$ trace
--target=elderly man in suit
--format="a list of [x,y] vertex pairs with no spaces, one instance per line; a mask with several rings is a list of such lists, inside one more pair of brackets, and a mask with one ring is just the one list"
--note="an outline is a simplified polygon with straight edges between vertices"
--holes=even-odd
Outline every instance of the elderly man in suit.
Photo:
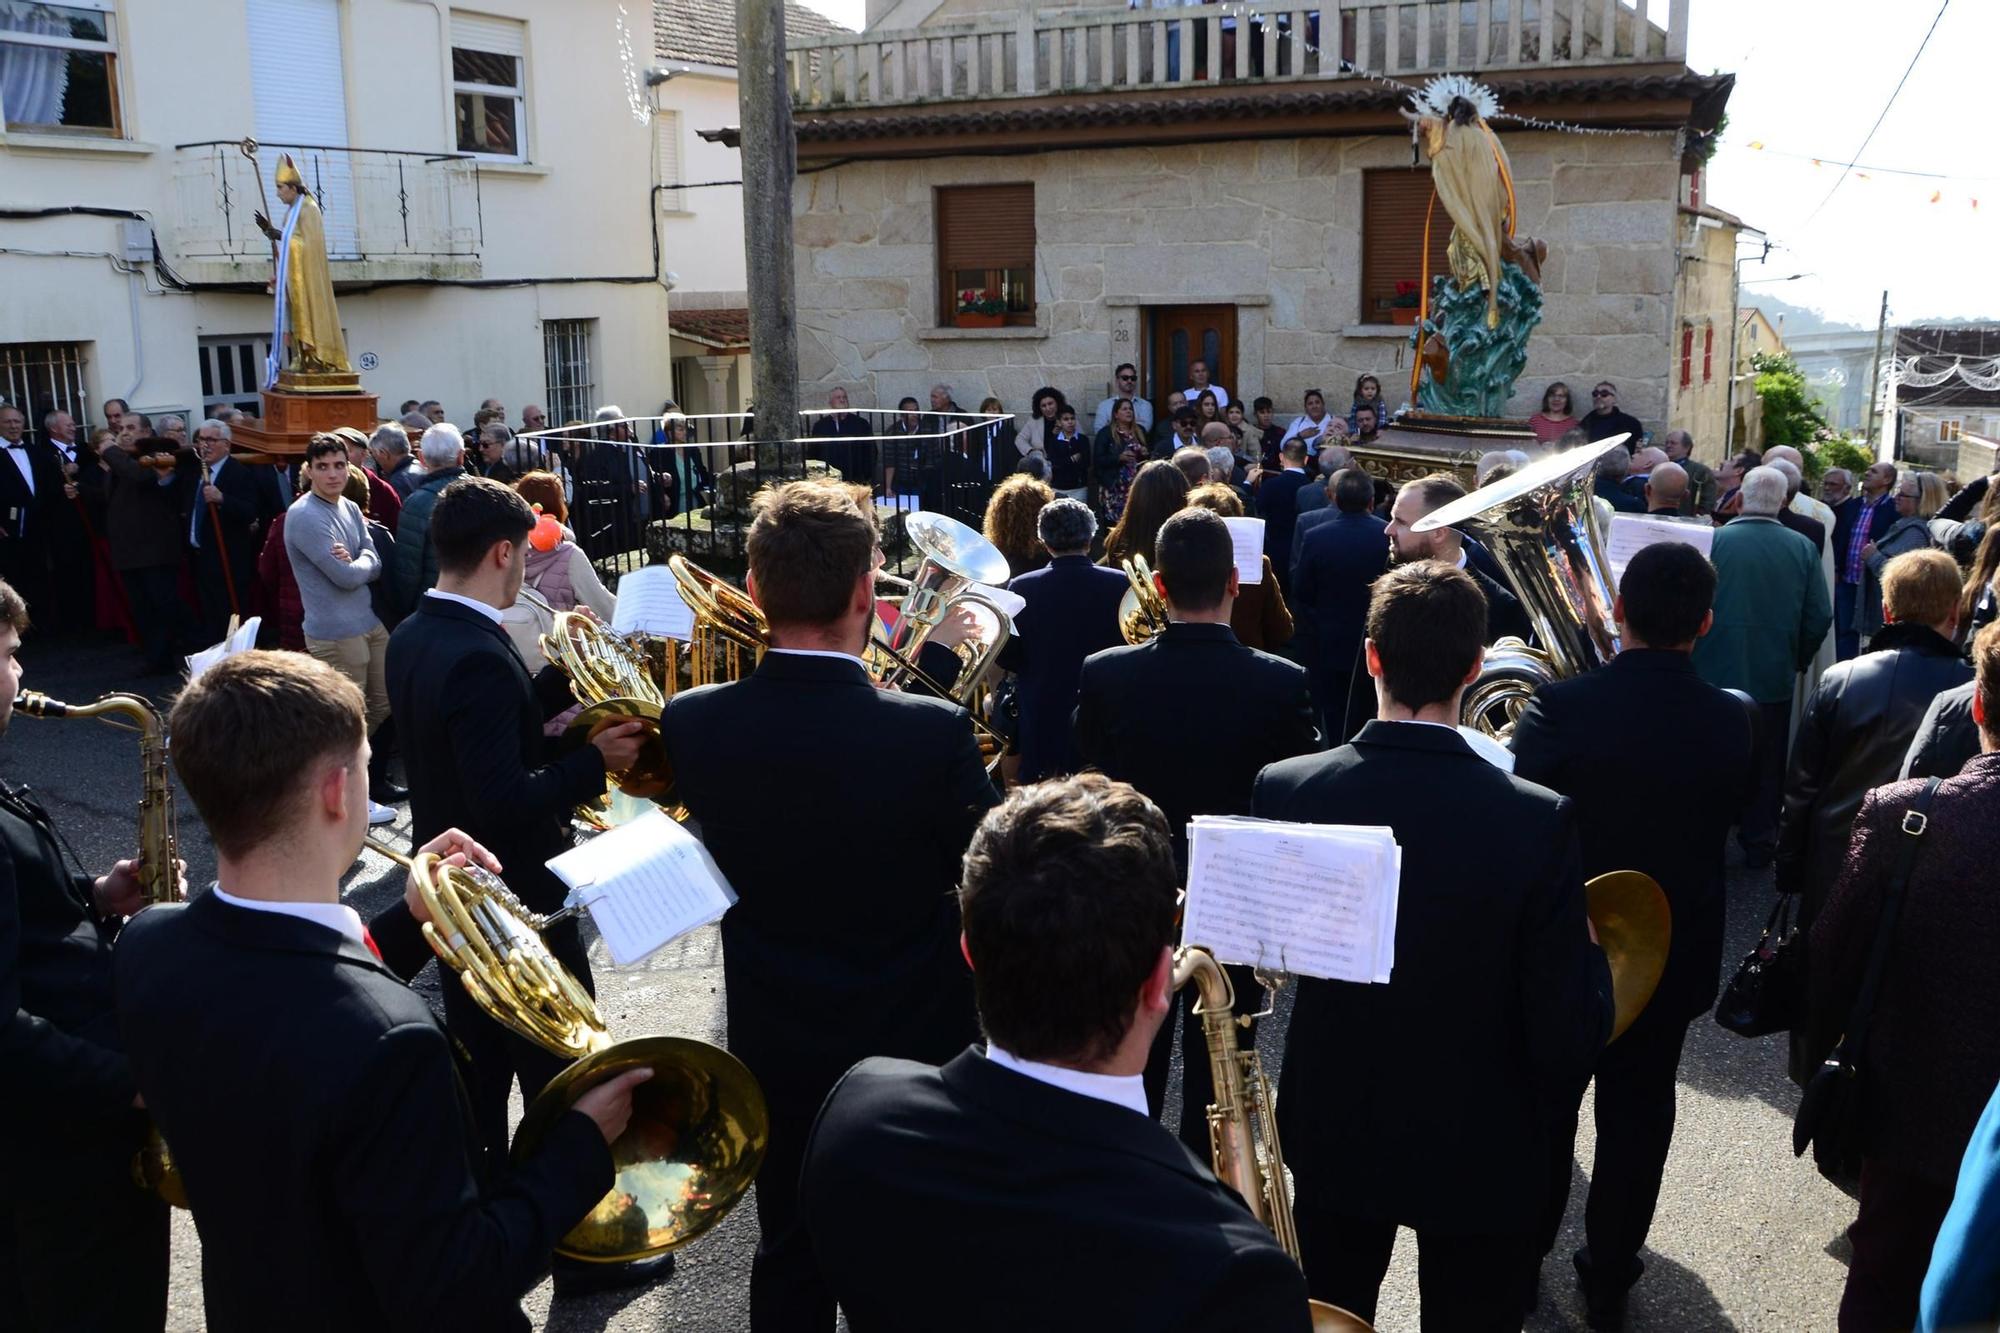
[[[1084,662],[1075,718],[1078,751],[1085,764],[1139,789],[1166,811],[1184,869],[1186,822],[1196,814],[1249,814],[1251,788],[1258,772],[1269,763],[1314,751],[1320,746],[1305,669],[1241,644],[1229,628],[1238,582],[1230,531],[1219,514],[1192,507],[1170,517],[1157,534],[1154,582],[1168,609],[1168,625],[1147,643],[1098,652]],[[1197,1153],[1206,1153],[1210,1136],[1203,1110],[1214,1095],[1201,1027],[1189,1018],[1183,1029],[1182,1141]],[[1232,703],[1227,726],[1162,727],[1160,719],[1174,711],[1191,681]],[[1162,1112],[1174,1024],[1170,1014],[1147,1066],[1147,1096],[1156,1115]],[[1232,969],[1232,981],[1247,1007],[1258,989],[1252,970]],[[1192,988],[1179,1008],[1192,1012]]]
[[[123,582],[141,642],[147,675],[173,675],[182,670],[181,654],[200,647],[190,611],[179,595],[178,583],[185,540],[177,489],[178,475],[170,468],[156,468],[138,459],[159,460],[173,455],[172,442],[154,437],[135,437],[128,446],[122,437],[118,444],[106,447],[101,456],[109,471],[105,533],[111,563]],[[135,418],[129,415],[123,418],[128,427]]]
[[1027,603],[1014,619],[1015,632],[1001,652],[998,665],[1018,675],[1020,783],[1075,772],[1081,765],[1071,724],[1083,660],[1092,654],[1123,642],[1117,611],[1129,583],[1121,570],[1094,565],[1089,554],[1097,523],[1087,504],[1060,497],[1043,508],[1038,518],[1038,534],[1052,558],[1047,566],[1015,577],[1008,587]]
[[212,417],[197,425],[193,442],[200,469],[187,481],[184,502],[187,536],[201,608],[200,632],[205,643],[217,642],[224,636],[230,616],[250,617],[263,526],[275,512],[275,492],[267,489],[249,466],[230,457],[231,428]]
[[[751,675],[735,683],[675,694],[661,724],[677,790],[739,898],[721,924],[730,1047],[760,1080],[771,1114],[771,1139],[757,1187],[760,1241],[750,1274],[752,1330],[833,1329],[835,1298],[814,1258],[799,1212],[798,1177],[813,1117],[840,1076],[865,1056],[888,1056],[937,1064],[963,1050],[976,1031],[970,981],[958,949],[959,917],[951,895],[963,853],[982,814],[996,802],[966,711],[940,698],[877,689],[861,660],[874,617],[874,573],[880,558],[874,512],[843,483],[795,482],[762,493],[748,535],[749,593],[768,621],[771,645]],[[776,777],[802,794],[775,837],[767,801]]]
[[[169,722],[175,768],[216,845],[217,883],[189,903],[151,907],[128,924],[116,960],[118,1014],[145,1107],[172,1145],[204,1243],[201,1298],[214,1333],[268,1329],[278,1308],[287,1327],[308,1330],[471,1328],[527,1332],[519,1299],[546,1271],[554,1244],[601,1200],[614,1181],[610,1145],[626,1128],[639,1069],[587,1090],[520,1161],[483,1160],[449,1037],[425,998],[403,984],[427,960],[417,888],[368,924],[340,901],[340,880],[359,853],[366,830],[367,752],[360,690],[331,666],[294,654],[250,651],[214,666],[179,695]],[[419,850],[499,871],[492,854],[455,829],[420,842]],[[127,1280],[123,1271],[96,1284],[115,1288]]]
[[[1378,715],[1345,747],[1272,765],[1256,781],[1253,813],[1271,819],[1390,826],[1402,851],[1394,975],[1386,985],[1302,979],[1294,1005],[1277,1102],[1282,1139],[1294,1177],[1301,1256],[1311,1294],[1371,1319],[1399,1224],[1417,1231],[1423,1326],[1453,1330],[1519,1328],[1522,1267],[1531,1256],[1547,1171],[1546,1105],[1575,1094],[1610,1030],[1609,969],[1589,934],[1575,810],[1570,800],[1509,774],[1480,757],[1455,730],[1464,689],[1481,671],[1487,615],[1478,583],[1441,561],[1420,561],[1393,569],[1376,582],[1367,617],[1366,663],[1378,689]],[[1466,1088],[1478,1088],[1478,1115],[1463,1114]]]
[[1321,728],[1330,744],[1344,744],[1373,712],[1372,689],[1360,657],[1370,587],[1390,563],[1385,522],[1372,513],[1373,480],[1359,467],[1338,471],[1330,482],[1334,502],[1322,522],[1315,522],[1300,545],[1295,563],[1292,606],[1301,624]]
[[8,403],[0,404],[0,521],[0,575],[22,596],[37,615],[48,609],[51,584],[50,563],[57,506],[64,505],[64,477],[53,450],[44,442],[27,440],[25,413]]
[[[566,683],[554,666],[531,678],[501,625],[502,612],[513,604],[523,579],[526,540],[536,516],[515,491],[487,479],[461,478],[440,495],[426,527],[440,570],[438,581],[390,637],[386,661],[387,689],[407,772],[413,839],[421,842],[458,827],[492,851],[506,869],[508,886],[535,912],[559,910],[567,889],[544,864],[573,843],[570,816],[576,805],[603,794],[606,774],[631,767],[642,743],[638,721],[614,725],[557,760],[547,759],[542,723],[572,703]],[[471,1061],[467,1092],[484,1151],[496,1164],[506,1157],[508,1091],[518,1077],[523,1099],[531,1101],[565,1061],[505,1029],[485,1014],[450,972],[443,981],[447,1023]],[[551,927],[544,936],[551,951],[589,989],[593,979],[574,920]]]
[[[1691,661],[1694,645],[1710,626],[1717,576],[1706,558],[1691,546],[1663,542],[1638,551],[1624,573],[1613,609],[1623,648],[1603,669],[1543,686],[1526,706],[1512,734],[1516,776],[1560,793],[1576,803],[1586,877],[1628,868],[1653,876],[1669,899],[1673,928],[1663,980],[1637,1022],[1599,1055],[1595,1067],[1596,1151],[1585,1218],[1587,1246],[1574,1256],[1594,1330],[1617,1326],[1627,1290],[1644,1269],[1638,1255],[1650,1226],[1674,1126],[1676,1073],[1688,1028],[1716,999],[1723,947],[1726,841],[1749,796],[1753,737],[1750,715],[1737,699],[1699,679]],[[1565,1107],[1551,1153],[1550,1192],[1536,1265],[1554,1243],[1568,1198],[1577,1119],[1574,1100]],[[1655,788],[1677,792],[1673,837],[1653,836],[1630,822],[1631,793]],[[1637,712],[1674,719],[1670,728],[1635,730],[1628,723]]]
[[1817,555],[1810,540],[1781,526],[1775,517],[1785,503],[1786,479],[1778,469],[1760,466],[1747,471],[1740,488],[1740,515],[1716,532],[1711,554],[1718,581],[1712,629],[1696,644],[1692,660],[1703,679],[1721,688],[1743,690],[1761,709],[1756,761],[1757,785],[1738,829],[1738,841],[1751,868],[1769,865],[1775,851],[1788,728],[1798,674],[1810,664],[1832,624],[1832,611]]
[[1148,1118],[1140,1074],[1155,1032],[1169,1015],[1177,871],[1166,817],[1132,787],[1088,774],[1020,789],[980,824],[966,855],[958,895],[986,1047],[966,1049],[940,1068],[902,1060],[864,1059],[834,1087],[812,1130],[800,1198],[820,1268],[855,1327],[879,1330],[1227,1327],[1303,1333],[1310,1323],[1301,1273],[1237,1196]]

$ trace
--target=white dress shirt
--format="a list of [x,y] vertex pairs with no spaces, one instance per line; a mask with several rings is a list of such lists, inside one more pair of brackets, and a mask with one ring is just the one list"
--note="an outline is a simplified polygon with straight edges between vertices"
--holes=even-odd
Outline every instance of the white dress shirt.
[[1122,1076],[1098,1074],[1019,1058],[990,1042],[986,1049],[987,1058],[997,1065],[1053,1087],[1127,1108],[1142,1116],[1150,1115],[1141,1075]]
[[357,944],[367,948],[364,925],[356,910],[343,903],[272,901],[240,898],[223,891],[217,883],[211,890],[221,902],[237,908],[294,917],[343,934]]
[[441,590],[434,587],[425,591],[426,596],[462,605],[477,611],[497,625],[502,623],[503,616],[501,610],[479,600],[459,594]]
[[24,441],[22,442],[4,442],[9,456],[19,471],[25,482],[31,496],[36,491],[32,460]]

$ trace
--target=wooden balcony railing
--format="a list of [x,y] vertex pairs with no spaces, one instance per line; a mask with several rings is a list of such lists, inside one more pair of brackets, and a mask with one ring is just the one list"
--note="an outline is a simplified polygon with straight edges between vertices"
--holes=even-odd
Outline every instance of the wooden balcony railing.
[[788,51],[793,105],[801,110],[1166,88],[1224,81],[1266,83],[1323,79],[1684,62],[1689,0],[1333,0],[1315,5],[1239,4],[1136,9],[1117,7],[1024,11],[1018,21],[975,21],[923,29],[881,30],[808,39]]

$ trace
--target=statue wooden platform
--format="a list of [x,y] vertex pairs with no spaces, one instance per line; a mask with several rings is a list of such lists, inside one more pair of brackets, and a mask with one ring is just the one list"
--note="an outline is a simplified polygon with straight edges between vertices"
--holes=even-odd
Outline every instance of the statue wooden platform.
[[1444,416],[1410,411],[1381,429],[1376,442],[1368,446],[1348,441],[1349,452],[1372,474],[1397,486],[1437,472],[1452,473],[1468,490],[1474,487],[1474,466],[1479,456],[1490,451],[1520,449],[1535,457],[1544,451],[1525,422],[1511,419]]
[[312,436],[344,425],[371,435],[380,423],[378,395],[361,389],[358,376],[350,376],[352,387],[339,391],[297,391],[290,386],[291,372],[282,372],[276,388],[262,391],[263,414],[260,418],[235,426],[232,441],[236,455],[246,461],[291,461],[302,457]]

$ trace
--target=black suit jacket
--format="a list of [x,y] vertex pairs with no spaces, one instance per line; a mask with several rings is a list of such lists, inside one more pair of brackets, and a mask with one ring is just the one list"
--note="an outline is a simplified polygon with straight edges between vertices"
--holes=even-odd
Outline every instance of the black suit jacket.
[[[275,499],[252,466],[231,458],[224,460],[215,483],[225,498],[216,508],[235,583],[247,615],[249,592],[254,583],[262,524],[277,511],[269,506]],[[205,577],[220,578],[219,554],[213,521],[200,494],[206,477],[206,467],[184,480],[181,501],[182,528],[196,552],[197,566]]]
[[1602,953],[1589,939],[1573,803],[1488,764],[1448,727],[1372,721],[1346,746],[1272,765],[1255,784],[1254,814],[1279,820],[1390,826],[1403,853],[1392,981],[1384,986],[1302,978],[1291,1019],[1277,1105],[1282,1140],[1301,1194],[1341,1214],[1463,1235],[1519,1232],[1537,1217],[1544,1189],[1546,1104],[1576,1096],[1610,1029],[1609,975]]
[[[1516,776],[1559,792],[1575,802],[1586,878],[1621,869],[1641,870],[1659,882],[1672,910],[1672,933],[1665,974],[1641,1022],[1686,1022],[1707,1010],[1715,1001],[1722,962],[1726,838],[1750,798],[1753,747],[1750,715],[1732,695],[1701,680],[1686,653],[1635,648],[1620,654],[1600,670],[1544,685],[1529,702],[1512,734]],[[1661,821],[1635,813],[1634,796],[1643,792],[1669,793]],[[1650,716],[1672,720],[1669,726],[1635,729],[1633,720]]]
[[335,930],[293,917],[235,907],[206,892],[184,906],[155,907],[133,919],[120,942],[116,966],[119,1014],[145,1101],[184,1175],[203,1249],[203,1297],[210,1330],[264,1330],[281,1309],[289,1328],[337,1330],[528,1329],[517,1302],[546,1269],[554,1244],[611,1188],[612,1159],[594,1123],[577,1111],[562,1116],[538,1151],[501,1180],[477,1180],[478,1137],[448,1038],[426,1002],[357,943]]
[[1529,643],[1534,643],[1532,626],[1524,607],[1512,590],[1471,560],[1469,555],[1465,570],[1480,587],[1488,602],[1488,629],[1486,641],[1489,645],[1503,637],[1511,635]]
[[46,811],[27,792],[0,784],[0,1082],[15,1093],[0,1100],[0,1126],[8,1127],[10,1146],[21,1147],[43,1135],[102,1135],[109,1126],[129,1125],[136,1086],[118,1037],[112,989],[111,949],[117,933],[115,925],[100,925],[91,904],[91,881],[68,868]]
[[1245,1207],[1157,1123],[1126,1108],[1045,1084],[993,1063],[974,1048],[938,1068],[879,1058],[861,1063],[836,1086],[815,1124],[802,1179],[802,1209],[820,1266],[856,1333],[953,1329],[1306,1330],[1309,1324],[1303,1275]]
[[1373,582],[1388,568],[1389,549],[1385,523],[1370,513],[1345,513],[1336,510],[1308,531],[1294,570],[1290,604],[1305,628],[1304,638],[1315,671],[1345,672],[1351,669],[1363,638],[1367,606]]
[[1824,526],[1816,520],[1794,512],[1787,507],[1780,510],[1776,516],[1781,525],[1805,537],[1814,542],[1816,556],[1822,554],[1825,548],[1826,532]]
[[1018,674],[1020,782],[1073,772],[1080,766],[1072,726],[1082,663],[1088,656],[1124,642],[1118,623],[1118,607],[1129,584],[1122,569],[1095,566],[1086,555],[1060,556],[1041,569],[1022,574],[1009,582],[1009,589],[1024,598],[1027,605],[1014,619],[1015,632],[1001,652],[998,665]]
[[24,448],[34,480],[32,492],[6,445],[0,446],[0,495],[0,541],[46,542],[48,515],[58,506],[68,504],[62,493],[64,478],[55,449],[40,441],[24,441]]
[[722,919],[729,1047],[760,1077],[777,1114],[797,1114],[800,1134],[828,1088],[859,1059],[877,1054],[941,1061],[969,1040],[974,1021],[968,972],[958,952],[959,919],[954,895],[959,863],[980,817],[996,802],[965,710],[935,698],[876,689],[857,661],[769,652],[751,675],[736,683],[676,693],[662,724],[680,798],[698,824],[703,841],[740,898]]
[[[1241,645],[1228,626],[1174,622],[1146,644],[1114,648],[1092,655],[1083,665],[1075,718],[1076,742],[1083,763],[1131,784],[1159,805],[1173,826],[1178,854],[1185,866],[1185,825],[1194,814],[1249,814],[1252,784],[1264,765],[1319,749],[1306,672],[1288,661]],[[1228,700],[1223,719],[1214,726],[1163,726],[1163,719],[1175,715],[1195,681],[1206,697]]]
[[1312,479],[1306,472],[1287,469],[1263,477],[1255,496],[1257,514],[1265,518],[1264,553],[1278,572],[1282,586],[1289,590],[1291,578],[1290,561],[1293,535],[1298,519],[1297,495]]
[[386,660],[387,684],[411,794],[412,840],[418,845],[455,826],[484,844],[502,863],[507,884],[531,909],[547,913],[558,909],[567,890],[543,863],[572,845],[570,815],[576,805],[603,793],[605,773],[601,752],[583,744],[554,761],[547,761],[542,723],[571,702],[566,682],[554,666],[532,679],[501,626],[471,608],[438,597],[420,596],[416,610],[392,633]]

